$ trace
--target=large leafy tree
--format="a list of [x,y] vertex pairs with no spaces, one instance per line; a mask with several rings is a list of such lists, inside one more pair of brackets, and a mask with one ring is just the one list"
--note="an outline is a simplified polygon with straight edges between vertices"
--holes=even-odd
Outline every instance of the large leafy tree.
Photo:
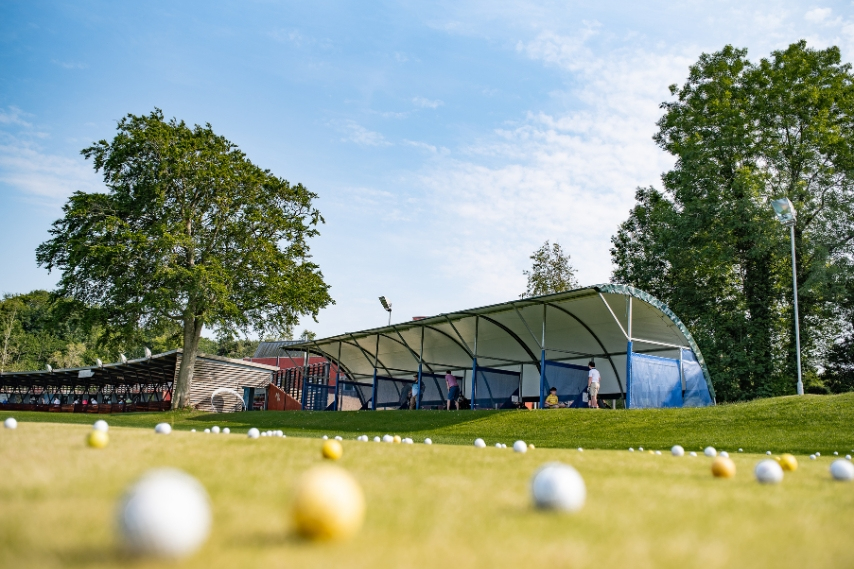
[[677,159],[674,168],[663,175],[664,190],[643,189],[636,192],[637,204],[613,239],[614,281],[637,285],[665,300],[691,326],[715,377],[716,391],[723,400],[793,392],[795,359],[788,232],[775,221],[769,203],[773,198],[790,197],[800,215],[796,227],[801,334],[808,383],[818,390],[816,371],[840,324],[838,302],[850,273],[854,227],[852,184],[854,180],[854,79],[849,65],[841,63],[838,49],[813,50],[801,41],[754,64],[748,60],[746,51],[728,46],[716,53],[703,55],[691,68],[685,85],[670,87],[675,100],[665,103],[654,141]]
[[521,298],[542,295],[570,290],[577,287],[578,283],[575,276],[576,272],[570,261],[570,255],[566,253],[558,242],[552,244],[547,240],[541,247],[530,256],[532,263],[532,268],[522,272],[527,278],[527,291],[521,295]]
[[159,109],[146,116],[129,115],[120,121],[114,139],[99,141],[81,152],[103,176],[106,193],[74,193],[64,207],[64,215],[51,228],[52,238],[38,247],[37,260],[42,266],[62,271],[58,292],[96,310],[99,318],[115,341],[131,341],[142,330],[180,328],[184,353],[174,391],[173,408],[186,407],[198,346],[204,326],[224,331],[289,333],[301,315],[317,316],[318,310],[332,302],[318,266],[311,262],[307,240],[317,234],[322,218],[312,201],[318,197],[300,184],[293,185],[252,163],[233,143],[214,133],[210,125],[189,127],[182,121],[166,120]]

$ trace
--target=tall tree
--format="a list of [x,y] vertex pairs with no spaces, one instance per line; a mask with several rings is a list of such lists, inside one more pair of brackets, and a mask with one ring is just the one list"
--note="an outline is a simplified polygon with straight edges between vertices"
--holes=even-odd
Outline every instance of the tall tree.
[[850,67],[840,63],[839,49],[813,50],[800,41],[753,65],[745,51],[728,46],[716,53],[702,55],[682,87],[672,86],[673,101],[665,103],[654,141],[677,159],[674,168],[663,175],[664,192],[648,189],[637,191],[637,204],[612,240],[613,280],[648,289],[666,302],[692,327],[715,377],[716,391],[723,400],[793,392],[794,388],[794,342],[788,233],[774,220],[769,203],[774,198],[789,197],[799,212],[796,237],[804,362],[813,377],[839,319],[835,308],[843,283],[850,275],[854,218],[852,214],[854,82]]
[[118,340],[135,337],[139,330],[180,325],[184,352],[173,396],[173,409],[187,406],[198,346],[204,326],[222,330],[289,332],[302,314],[315,317],[321,308],[333,302],[317,265],[310,261],[308,239],[317,235],[322,216],[312,203],[317,196],[300,184],[294,185],[253,164],[233,143],[214,133],[210,125],[189,127],[183,121],[165,120],[160,109],[144,116],[129,115],[120,121],[112,141],[102,140],[81,151],[103,175],[106,193],[74,193],[64,207],[64,216],[53,224],[50,240],[37,247],[37,262],[50,270],[62,270],[58,292],[94,308],[110,334]]
[[522,271],[528,280],[526,292],[521,295],[522,298],[542,295],[570,290],[578,287],[575,271],[570,262],[570,255],[565,253],[557,241],[552,245],[548,240],[529,257],[533,262],[531,271]]

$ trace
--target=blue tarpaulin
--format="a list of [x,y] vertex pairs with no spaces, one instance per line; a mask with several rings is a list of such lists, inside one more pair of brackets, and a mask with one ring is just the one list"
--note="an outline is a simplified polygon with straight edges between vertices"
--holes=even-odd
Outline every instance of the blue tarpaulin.
[[682,354],[682,368],[685,387],[683,407],[700,407],[709,406],[713,404],[711,395],[702,369],[696,357],[692,351],[683,349]]
[[583,397],[583,393],[587,390],[589,367],[550,361],[545,361],[543,396],[547,396],[552,387],[556,388],[559,402],[567,404],[572,407],[587,407],[587,403]]
[[642,354],[631,353],[631,372],[627,389],[627,408],[654,408],[683,407],[682,386],[679,361],[672,359]]

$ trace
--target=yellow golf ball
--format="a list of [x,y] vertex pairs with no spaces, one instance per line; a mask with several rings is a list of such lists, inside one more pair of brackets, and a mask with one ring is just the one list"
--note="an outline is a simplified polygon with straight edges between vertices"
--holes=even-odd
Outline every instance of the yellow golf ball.
[[394,443],[401,443],[402,440],[400,436],[398,435],[394,435],[393,440]]
[[365,501],[363,491],[355,479],[347,471],[332,465],[324,465],[312,469],[306,472],[299,481],[292,511],[295,528],[300,535],[313,540],[330,540],[343,539],[354,535],[360,528],[363,522],[365,513]]
[[322,446],[322,456],[327,459],[334,460],[338,460],[343,454],[343,445],[338,441],[333,439],[325,440]]
[[793,471],[797,470],[798,466],[797,459],[792,455],[787,453],[775,458],[781,467],[785,471]]
[[718,456],[712,463],[711,469],[713,476],[723,478],[733,478],[736,473],[736,468],[734,462],[729,457],[722,457]]
[[109,441],[109,436],[107,432],[98,430],[91,430],[87,436],[86,441],[88,446],[94,448],[104,448],[108,445]]

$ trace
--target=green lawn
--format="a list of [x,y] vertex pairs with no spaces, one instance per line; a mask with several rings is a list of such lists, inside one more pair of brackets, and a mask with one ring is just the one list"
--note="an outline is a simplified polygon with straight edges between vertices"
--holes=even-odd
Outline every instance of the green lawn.
[[149,413],[106,415],[43,413],[11,413],[0,411],[0,420],[13,414],[19,421],[56,422],[90,424],[98,418],[105,418],[111,425],[152,428],[158,422],[170,422],[177,430],[202,429],[212,425],[229,426],[234,432],[244,432],[252,426],[262,429],[280,429],[290,436],[340,435],[349,439],[361,434],[375,435],[398,434],[420,440],[430,436],[435,442],[469,445],[478,436],[490,443],[498,441],[510,444],[517,439],[523,439],[540,447],[600,449],[622,449],[638,447],[667,449],[678,443],[689,449],[699,449],[709,445],[722,449],[761,453],[767,451],[807,454],[818,451],[824,454],[838,451],[844,454],[854,449],[854,393],[832,396],[784,397],[698,409],[626,410],[471,411],[295,412],[258,412],[227,414],[177,413]]
[[[195,556],[167,567],[208,568],[394,568],[615,567],[648,568],[816,568],[853,566],[854,483],[834,482],[828,474],[829,456],[812,462],[801,455],[801,467],[776,487],[754,482],[751,469],[763,454],[734,454],[739,473],[734,480],[712,479],[709,459],[609,450],[535,449],[522,456],[507,450],[455,445],[400,445],[346,440],[340,465],[352,473],[364,488],[368,508],[365,526],[353,540],[335,544],[312,544],[293,537],[288,511],[296,478],[321,460],[319,439],[291,437],[251,440],[241,435],[210,435],[177,431],[165,437],[147,429],[118,427],[121,423],[155,418],[111,417],[110,446],[100,451],[83,445],[88,425],[25,422],[15,431],[0,429],[0,567],[49,569],[55,567],[105,568],[123,566],[144,569],[160,564],[122,558],[115,532],[115,506],[124,488],[146,470],[156,466],[176,466],[199,478],[211,496],[214,514],[213,534]],[[466,414],[385,413],[342,415],[280,414],[277,424],[284,427],[299,420],[348,435],[377,421],[400,419],[447,440],[468,441],[476,432],[492,440],[500,433],[520,431],[527,420],[538,425],[527,432],[554,445],[590,440],[589,446],[629,445],[623,438],[633,433],[649,446],[670,446],[659,438],[686,428],[679,441],[709,442],[737,434],[761,447],[774,446],[754,431],[778,419],[726,425],[739,409],[761,410],[774,402],[762,402],[703,414],[578,412],[477,414],[474,420],[459,419]],[[556,460],[574,465],[584,477],[589,491],[586,506],[574,515],[556,515],[533,510],[528,487],[531,474],[543,463]],[[850,398],[808,399],[799,403],[807,409],[850,406]],[[275,423],[272,412],[228,417],[235,425]],[[175,419],[180,428],[214,423],[214,418],[195,415]],[[772,427],[766,433],[774,440],[798,441],[793,431]],[[791,416],[786,400],[773,416]],[[414,429],[380,429],[415,435]],[[826,431],[841,418],[829,418]],[[703,424],[715,427],[703,437]],[[829,434],[822,445],[838,440]]]

